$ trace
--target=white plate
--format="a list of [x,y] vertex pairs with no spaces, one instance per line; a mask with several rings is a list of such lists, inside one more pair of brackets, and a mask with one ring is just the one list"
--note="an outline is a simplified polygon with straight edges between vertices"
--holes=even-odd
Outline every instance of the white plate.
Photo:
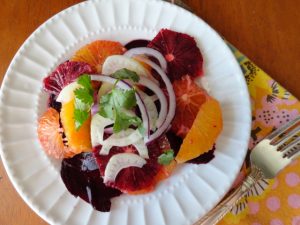
[[[66,224],[139,225],[150,224],[160,225],[167,224],[178,225],[191,224],[212,208],[229,189],[241,166],[247,150],[251,122],[249,98],[246,85],[240,68],[230,50],[216,32],[200,19],[194,15],[176,6],[157,0],[102,0],[85,2],[67,9],[50,19],[33,33],[16,54],[7,72],[2,86],[0,118],[1,126],[1,156],[8,174],[17,191],[31,208],[46,221],[52,224]],[[195,37],[204,57],[205,63],[205,73],[211,89],[211,94],[221,102],[224,121],[224,129],[217,142],[216,157],[207,165],[188,165],[178,168],[174,175],[160,184],[155,191],[147,195],[133,196],[124,195],[114,199],[110,213],[103,213],[93,210],[91,206],[80,199],[74,197],[68,192],[60,178],[59,170],[60,162],[50,159],[43,151],[37,139],[36,127],[39,115],[45,110],[46,96],[42,91],[42,79],[60,63],[69,58],[75,50],[95,39],[103,39],[116,40],[125,43],[131,40],[143,38],[150,39],[155,35],[160,28],[168,28],[189,34]]]

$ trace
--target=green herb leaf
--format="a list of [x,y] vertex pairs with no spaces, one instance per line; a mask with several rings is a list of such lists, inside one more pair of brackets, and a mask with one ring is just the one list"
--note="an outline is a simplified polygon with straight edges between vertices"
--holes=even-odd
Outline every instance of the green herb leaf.
[[99,114],[104,117],[107,118],[113,119],[113,102],[112,93],[108,93],[108,94],[101,96],[99,108]]
[[99,114],[104,117],[115,120],[113,130],[116,134],[122,130],[125,130],[131,126],[135,126],[142,130],[142,122],[140,118],[134,115],[131,115],[129,110],[136,106],[136,102],[135,91],[134,89],[127,90],[123,90],[114,88],[111,92],[101,97],[100,104]]
[[112,92],[112,93],[114,100],[115,107],[120,108],[131,109],[136,106],[136,102],[135,91],[134,89],[126,90],[117,89],[113,89]]
[[142,123],[141,119],[139,117],[135,116],[128,115],[126,112],[118,111],[120,110],[115,110],[115,122],[113,128],[114,133],[117,133],[121,131],[121,130],[125,130],[129,128],[131,125],[139,127]]
[[90,93],[88,89],[84,88],[79,88],[74,91],[75,97],[75,98],[80,100],[83,104],[92,105],[93,103],[93,97]]
[[123,79],[129,79],[135,82],[138,82],[139,81],[139,77],[136,72],[129,70],[125,68],[118,70],[111,75],[114,77],[114,78],[122,80]]
[[89,112],[87,111],[83,111],[79,109],[76,109],[75,107],[74,114],[75,122],[75,126],[76,130],[78,130],[88,118],[89,116]]
[[172,149],[168,149],[170,150],[167,150],[162,154],[158,157],[158,163],[162,165],[169,165],[172,161],[174,158],[174,151]]
[[89,113],[93,104],[93,91],[90,77],[87,75],[82,75],[77,79],[77,83],[83,86],[74,90],[75,100],[75,108],[74,113],[75,127],[77,131],[89,117]]
[[89,90],[93,90],[92,87],[91,83],[91,79],[89,75],[85,74],[84,74],[77,79],[77,83],[83,86],[85,89]]

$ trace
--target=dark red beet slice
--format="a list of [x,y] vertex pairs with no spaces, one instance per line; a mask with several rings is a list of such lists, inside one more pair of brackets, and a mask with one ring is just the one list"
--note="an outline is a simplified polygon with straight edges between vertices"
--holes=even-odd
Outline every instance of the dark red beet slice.
[[118,190],[110,187],[108,187],[103,183],[103,179],[101,178],[97,163],[92,153],[83,153],[72,157],[74,158],[65,159],[62,161],[61,174],[62,179],[70,193],[81,198],[92,205],[95,209],[101,211],[106,212],[110,210],[111,204],[110,199],[114,197],[118,196],[122,193]]
[[172,82],[173,81],[179,79],[183,76],[188,74],[194,78],[203,74],[203,59],[200,51],[196,43],[194,38],[186,34],[177,32],[171,30],[165,29],[161,29],[154,39],[148,44],[148,47],[155,49],[161,52],[164,56],[167,61],[168,65],[168,75]]
[[76,78],[85,73],[90,74],[94,72],[92,68],[89,64],[82,62],[76,62],[66,61],[58,66],[52,73],[45,78],[44,79],[43,84],[44,82],[44,89],[47,93],[56,95],[57,96],[59,94],[63,87],[74,81]]
[[[147,159],[147,163],[141,168],[133,167],[126,168],[120,171],[116,178],[115,182],[110,182],[105,185],[107,185],[118,189],[125,193],[138,191],[146,188],[152,185],[155,175],[159,172],[162,167],[157,161],[157,158],[161,155],[163,151],[170,148],[169,142],[164,135],[162,137],[152,142],[148,145],[149,155],[149,159]],[[127,152],[137,153],[136,149],[132,146],[124,147],[113,147],[110,151],[109,155],[99,155],[99,152],[102,146],[100,146],[93,149],[96,158],[98,163],[101,175],[104,176],[105,169],[108,162],[111,157],[115,154]]]
[[125,45],[125,48],[128,50],[133,48],[142,47],[146,47],[148,45],[149,41],[144,39],[135,39],[137,40],[133,40],[129,42]]

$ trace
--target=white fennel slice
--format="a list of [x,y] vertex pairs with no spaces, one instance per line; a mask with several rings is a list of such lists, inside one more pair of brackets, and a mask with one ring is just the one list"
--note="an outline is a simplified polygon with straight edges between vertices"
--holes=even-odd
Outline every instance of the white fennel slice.
[[73,82],[64,87],[59,94],[56,100],[57,102],[66,103],[70,101],[74,98],[74,91],[79,88],[82,87],[82,86],[75,81],[76,82]]
[[146,160],[138,155],[133,153],[120,153],[112,156],[109,160],[104,173],[104,183],[110,182],[114,182],[118,174],[122,169],[130,167],[137,167],[141,168],[146,164]]
[[99,103],[100,99],[101,101],[101,97],[111,91],[113,87],[113,84],[107,82],[103,82],[98,92],[97,98]]
[[126,56],[122,55],[114,55],[107,57],[102,67],[102,74],[106,75],[110,75],[117,71],[118,70],[125,68],[132,71],[136,72],[139,76],[142,76],[151,77],[151,75],[149,71],[140,63],[136,60]]
[[129,128],[129,129],[115,133],[103,141],[102,145],[106,145],[117,146],[122,147],[130,145],[137,142],[138,141],[143,138],[143,137],[138,130],[136,130]]
[[105,118],[98,114],[94,114],[92,117],[91,124],[91,138],[92,146],[94,147],[100,144],[102,145],[103,143],[103,139],[104,131],[105,127],[110,125],[114,123],[113,120],[106,118]]
[[140,140],[132,145],[136,148],[136,149],[141,157],[146,158],[144,159],[149,159],[148,149],[143,139]]
[[[109,138],[111,138],[111,140],[115,141],[116,144],[111,145],[106,143],[105,144],[106,139],[104,142],[101,149],[99,153],[101,155],[108,155],[112,147],[115,146],[124,147],[119,144],[118,144],[120,139],[123,139],[124,141],[124,137],[129,137],[132,133],[136,132],[132,129],[128,129],[125,131],[120,131],[122,132],[112,134]],[[141,157],[148,159],[149,157],[148,153],[148,149],[142,137],[136,141],[134,138],[132,143],[125,143],[123,144],[127,144],[123,146],[133,145],[136,149]]]

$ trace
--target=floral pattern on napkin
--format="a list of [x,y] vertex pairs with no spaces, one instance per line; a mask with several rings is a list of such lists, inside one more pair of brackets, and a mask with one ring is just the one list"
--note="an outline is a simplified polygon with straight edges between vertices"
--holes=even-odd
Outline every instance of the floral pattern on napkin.
[[[274,180],[263,180],[249,193],[248,197],[241,200],[237,205],[218,225],[232,225],[236,224],[247,225],[300,225],[300,159],[297,159],[280,173]],[[252,128],[249,146],[249,151],[264,137],[275,129],[287,122],[293,119],[300,114],[300,102],[286,90],[235,48],[228,44],[241,66],[247,83],[250,95],[252,107]],[[234,186],[238,185],[245,176],[249,164],[248,157],[237,179]]]

